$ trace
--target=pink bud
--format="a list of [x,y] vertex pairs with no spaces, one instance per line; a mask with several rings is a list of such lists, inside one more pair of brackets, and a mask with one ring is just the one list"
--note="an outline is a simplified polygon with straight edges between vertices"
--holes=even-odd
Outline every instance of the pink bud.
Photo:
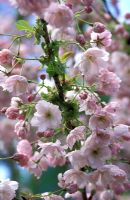
[[11,67],[12,65],[13,54],[12,53],[9,49],[2,49],[4,50],[0,51],[0,65],[7,67]]
[[15,155],[14,153],[13,160],[14,160],[18,162],[20,162],[18,163],[22,166],[26,166],[28,162],[29,159],[27,155],[16,153]]
[[126,30],[125,32],[124,30],[123,37],[127,39],[128,37],[129,39],[129,34]]
[[8,117],[6,118],[13,119],[15,119],[13,120],[17,119],[18,115],[19,117],[19,109],[14,107],[10,107],[6,110],[5,115]]
[[24,139],[28,138],[30,129],[30,124],[22,120],[18,121],[15,125],[15,132],[19,138]]
[[107,13],[106,14],[105,12],[104,17],[107,21],[110,21],[111,20],[111,16]]
[[111,0],[111,3],[114,5],[112,6],[116,6],[118,2],[118,0]]
[[32,94],[27,97],[29,103],[30,102],[31,102],[35,99],[36,95],[37,94]]
[[80,34],[76,36],[76,41],[80,43],[82,45],[86,44],[85,43],[85,38],[83,34]]
[[130,19],[130,13],[126,13],[125,16],[126,19]]
[[79,95],[79,97],[83,100],[87,99],[88,95],[86,92],[81,92]]
[[124,32],[124,28],[122,24],[120,24],[115,27],[115,32],[118,33],[123,34]]
[[92,12],[92,7],[88,6],[86,6],[85,9],[86,13],[88,13],[88,14]]
[[94,32],[99,33],[101,33],[105,31],[105,25],[99,22],[95,22],[94,25]]

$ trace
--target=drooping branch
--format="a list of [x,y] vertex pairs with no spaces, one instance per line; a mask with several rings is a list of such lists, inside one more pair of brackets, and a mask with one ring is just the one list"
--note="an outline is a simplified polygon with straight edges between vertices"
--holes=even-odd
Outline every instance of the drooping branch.
[[107,12],[111,17],[113,21],[117,24],[120,24],[118,20],[116,19],[110,10],[106,0],[102,0],[103,3]]

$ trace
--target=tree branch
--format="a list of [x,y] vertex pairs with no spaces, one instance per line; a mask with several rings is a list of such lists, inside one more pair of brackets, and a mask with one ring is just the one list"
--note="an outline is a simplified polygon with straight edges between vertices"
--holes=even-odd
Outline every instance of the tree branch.
[[[49,35],[47,28],[47,24],[45,20],[43,19],[41,19],[42,24],[43,22],[44,28],[42,36],[44,37],[46,45],[47,45],[48,57],[48,58],[52,59],[51,58],[53,54],[53,52],[51,48],[50,47],[50,42],[51,44],[50,40]],[[54,75],[53,78],[55,82],[55,84],[57,88],[59,95],[59,96],[63,102],[64,100],[64,94],[62,86],[60,82],[59,77],[58,75]]]

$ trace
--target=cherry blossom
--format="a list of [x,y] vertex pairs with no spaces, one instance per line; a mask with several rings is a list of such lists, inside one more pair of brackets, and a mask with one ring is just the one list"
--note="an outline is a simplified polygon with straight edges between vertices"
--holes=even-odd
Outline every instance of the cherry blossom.
[[3,89],[6,90],[11,93],[16,94],[14,95],[19,96],[26,93],[28,90],[28,83],[26,78],[22,76],[17,75],[13,75],[11,76],[6,80],[4,84]]
[[87,49],[84,53],[82,53],[80,60],[75,66],[79,67],[79,70],[85,75],[87,75],[89,68],[94,68],[98,67],[99,69],[102,68],[106,67],[107,65],[108,58],[109,54],[104,50],[100,49],[96,47],[91,48]]
[[14,200],[12,199],[16,196],[15,192],[18,188],[18,182],[14,181],[9,181],[11,180],[7,179],[0,182],[0,199],[2,200],[6,200],[4,199],[9,200]]
[[58,128],[60,125],[62,117],[61,116],[61,111],[60,111],[58,106],[51,103],[45,101],[45,100],[41,100],[36,104],[36,108],[37,112],[35,112],[34,116],[31,121],[32,126],[36,126],[40,132],[45,131],[50,128],[53,129]]
[[73,13],[69,7],[68,7],[63,4],[60,5],[56,3],[52,3],[48,9],[47,10],[44,17],[45,19],[48,23],[56,28],[60,28],[67,27],[71,26],[73,22]]

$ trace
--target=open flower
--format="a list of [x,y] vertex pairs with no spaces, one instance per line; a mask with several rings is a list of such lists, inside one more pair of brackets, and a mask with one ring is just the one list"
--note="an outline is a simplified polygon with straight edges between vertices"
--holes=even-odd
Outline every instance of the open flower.
[[15,196],[15,192],[18,188],[18,183],[15,181],[11,181],[7,179],[8,180],[4,180],[0,182],[0,200],[13,200],[16,195]]
[[76,63],[75,67],[79,67],[79,70],[85,75],[87,75],[89,69],[92,68],[99,68],[97,69],[103,68],[107,66],[108,57],[109,53],[108,54],[105,50],[97,48],[98,47],[93,47],[95,48],[90,48],[85,51],[85,52],[81,54],[80,61],[77,63]]
[[121,81],[119,77],[113,72],[111,72],[106,69],[101,69],[99,73],[98,88],[98,90],[102,92],[107,95],[113,95],[118,92],[118,91],[120,87],[120,83]]
[[91,167],[94,168],[98,168],[104,165],[106,160],[110,159],[111,157],[111,151],[107,144],[105,143],[98,143],[95,141],[95,137],[91,136],[89,136],[86,141],[81,150],[82,150],[83,154],[84,155],[86,156],[86,160],[87,160],[86,164]]
[[107,47],[111,45],[112,41],[111,36],[112,38],[112,35],[109,31],[105,30],[104,32],[100,33],[92,32],[91,35],[91,41],[90,42],[92,47],[96,47],[94,46],[101,47]]
[[88,175],[84,172],[80,171],[81,170],[69,169],[71,170],[67,170],[62,176],[61,172],[58,176],[59,183],[58,185],[62,188],[68,188],[73,185],[76,185],[80,188],[84,188],[86,186],[88,179],[87,180]]
[[91,130],[106,129],[112,126],[113,122],[113,116],[109,113],[101,110],[101,111],[96,112],[95,114],[91,116],[89,122],[89,126]]
[[77,127],[71,131],[70,130],[70,134],[67,136],[66,141],[70,149],[72,149],[74,145],[76,142],[77,141],[84,140],[85,138],[85,126],[80,126],[78,127]]
[[36,105],[36,110],[37,110],[34,114],[34,115],[31,121],[32,126],[33,126],[37,127],[39,132],[46,131],[48,129],[54,129],[59,127],[60,126],[62,117],[61,116],[61,111],[60,111],[58,106],[48,102],[44,100],[40,100]]
[[73,20],[73,13],[71,9],[63,4],[51,3],[50,7],[47,10],[45,14],[45,20],[51,25],[56,28],[60,28],[72,26]]
[[49,6],[52,1],[56,1],[54,0],[10,0],[11,3],[18,8],[21,14],[26,15],[34,13],[40,16],[42,16],[44,11],[45,11],[45,9]]
[[17,75],[13,75],[8,78],[6,80],[4,84],[3,89],[6,90],[11,93],[16,94],[14,95],[19,96],[26,93],[28,90],[28,84],[27,79],[23,76]]

